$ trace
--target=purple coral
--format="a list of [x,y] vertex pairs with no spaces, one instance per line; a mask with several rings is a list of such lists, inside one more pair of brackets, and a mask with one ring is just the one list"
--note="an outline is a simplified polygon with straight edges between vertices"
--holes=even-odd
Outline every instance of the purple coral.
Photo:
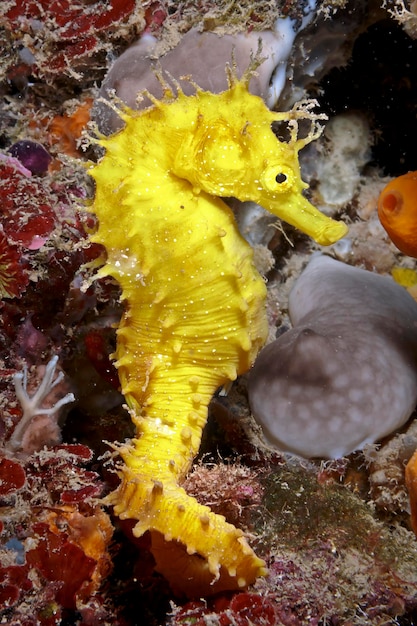
[[52,157],[46,149],[40,144],[36,142],[28,140],[21,140],[10,146],[9,153],[14,157],[28,170],[33,174],[43,174],[47,172],[49,165],[52,161]]

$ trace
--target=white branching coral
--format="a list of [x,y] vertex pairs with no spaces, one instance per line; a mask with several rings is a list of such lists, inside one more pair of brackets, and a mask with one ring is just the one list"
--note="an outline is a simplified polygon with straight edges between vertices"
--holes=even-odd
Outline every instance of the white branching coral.
[[16,396],[20,403],[23,410],[23,414],[7,444],[7,448],[12,451],[22,450],[27,432],[30,428],[35,418],[39,416],[46,416],[53,419],[55,425],[57,421],[57,413],[61,407],[74,401],[75,399],[73,393],[68,393],[50,406],[46,407],[42,406],[53,389],[62,382],[64,375],[62,371],[55,375],[58,357],[54,356],[50,360],[46,366],[43,377],[37,389],[33,395],[29,395],[27,388],[27,368],[25,364],[23,371],[15,374],[13,380],[15,388]]
[[416,39],[417,37],[417,1],[414,0],[409,3],[409,10],[403,0],[387,0],[383,2],[383,8],[386,8],[393,18],[401,24],[406,32],[411,38]]

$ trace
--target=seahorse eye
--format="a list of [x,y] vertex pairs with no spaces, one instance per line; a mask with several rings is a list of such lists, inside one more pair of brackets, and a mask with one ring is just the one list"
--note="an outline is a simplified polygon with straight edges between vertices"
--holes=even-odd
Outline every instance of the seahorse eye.
[[275,178],[276,182],[280,184],[285,182],[287,179],[287,175],[282,172],[281,172],[277,174]]
[[294,184],[294,173],[289,167],[280,165],[279,163],[275,163],[268,165],[262,174],[261,181],[266,190],[273,193],[284,193],[290,191],[290,190]]

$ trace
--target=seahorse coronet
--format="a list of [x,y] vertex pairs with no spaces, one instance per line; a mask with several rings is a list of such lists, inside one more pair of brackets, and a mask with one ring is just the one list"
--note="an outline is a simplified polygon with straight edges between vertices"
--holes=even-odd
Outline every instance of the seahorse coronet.
[[[180,593],[202,595],[225,589],[240,589],[266,573],[265,562],[254,553],[241,531],[187,494],[181,485],[198,451],[210,400],[217,389],[248,370],[266,339],[268,329],[265,310],[266,284],[253,265],[253,251],[238,231],[232,211],[219,196],[234,196],[241,200],[253,200],[319,240],[334,241],[343,235],[347,227],[321,214],[301,195],[305,186],[299,174],[298,152],[308,139],[297,139],[297,120],[303,117],[314,119],[308,107],[285,113],[270,112],[261,99],[248,92],[248,74],[241,81],[229,71],[229,89],[217,95],[197,88],[195,94],[187,97],[177,85],[165,87],[163,100],[151,98],[153,105],[137,112],[125,107],[119,112],[126,126],[114,135],[97,139],[106,154],[89,171],[97,186],[91,211],[98,217],[97,229],[90,239],[105,246],[108,260],[98,276],[112,276],[120,285],[125,308],[117,333],[117,347],[114,357],[124,395],[137,431],[133,440],[118,449],[123,462],[119,468],[120,485],[106,500],[122,519],[135,519],[134,535],[139,536],[149,531],[157,567]],[[289,121],[291,141],[279,141],[270,127],[274,121]]]

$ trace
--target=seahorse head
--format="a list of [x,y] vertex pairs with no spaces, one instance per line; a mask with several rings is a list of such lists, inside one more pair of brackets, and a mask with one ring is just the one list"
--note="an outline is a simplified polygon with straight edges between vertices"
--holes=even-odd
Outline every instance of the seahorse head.
[[[301,179],[298,157],[299,150],[320,134],[316,115],[312,112],[313,102],[297,104],[291,111],[283,113],[272,112],[265,105],[262,99],[249,93],[246,80],[234,80],[227,91],[216,95],[198,89],[195,96],[198,100],[198,112],[176,155],[173,172],[178,176],[189,180],[197,191],[204,191],[214,196],[234,197],[242,201],[252,200],[312,237],[319,243],[325,245],[331,244],[346,234],[347,228],[345,224],[333,220],[319,212],[301,193],[307,186]],[[275,121],[287,124],[288,141],[278,139],[272,128]],[[301,118],[311,121],[312,127],[306,138],[298,138],[298,122]]]

